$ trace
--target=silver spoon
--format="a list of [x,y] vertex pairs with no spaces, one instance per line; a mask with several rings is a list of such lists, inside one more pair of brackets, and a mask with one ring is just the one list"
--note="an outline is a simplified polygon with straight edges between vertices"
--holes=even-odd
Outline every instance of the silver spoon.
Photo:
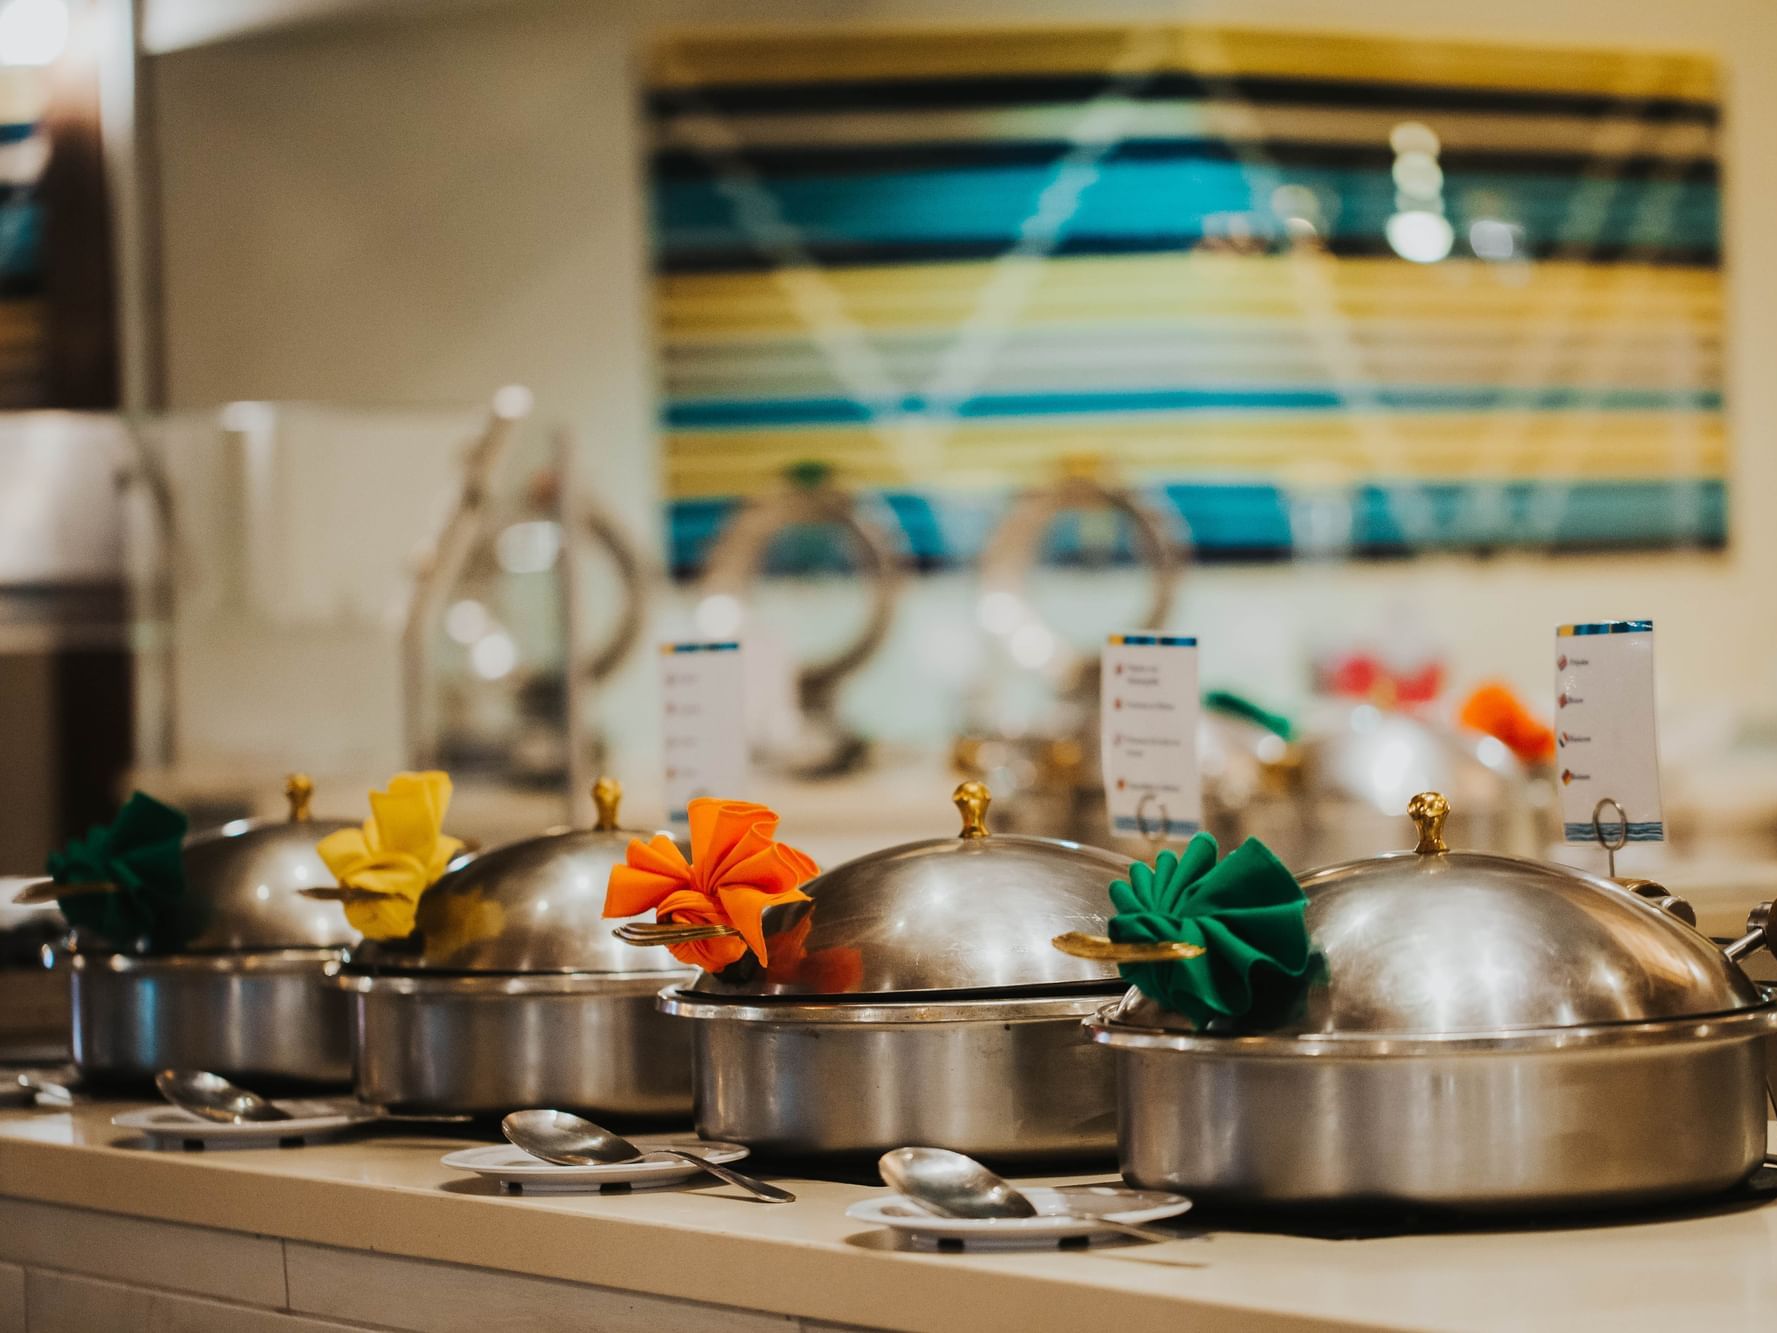
[[[891,1188],[937,1215],[952,1218],[1026,1218],[1038,1215],[1035,1207],[1027,1197],[974,1159],[949,1150],[906,1146],[883,1155],[879,1160],[880,1175]],[[1154,1242],[1170,1242],[1180,1238],[1174,1234],[1106,1218],[1097,1214],[1069,1213],[1070,1217]]]
[[659,1152],[691,1163],[724,1181],[771,1202],[795,1202],[795,1196],[788,1191],[714,1163],[699,1154],[669,1146],[646,1150],[579,1116],[557,1110],[535,1109],[515,1112],[504,1117],[500,1128],[507,1139],[526,1153],[553,1164],[576,1166],[622,1163],[639,1159],[648,1151]]
[[63,1084],[39,1078],[29,1073],[19,1073],[16,1077],[18,1086],[40,1105],[62,1108],[72,1106],[74,1100],[72,1090]]
[[[261,1095],[240,1087],[219,1075],[207,1071],[163,1070],[155,1075],[155,1085],[169,1103],[189,1113],[217,1123],[238,1125],[282,1121],[294,1118],[290,1113]],[[362,1104],[344,1108],[344,1112],[362,1121],[388,1121],[412,1123],[463,1123],[473,1118],[466,1114],[401,1114]]]

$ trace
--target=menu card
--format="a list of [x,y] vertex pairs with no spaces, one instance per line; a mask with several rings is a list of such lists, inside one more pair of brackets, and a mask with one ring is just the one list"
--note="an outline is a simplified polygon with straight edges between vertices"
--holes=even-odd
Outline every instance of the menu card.
[[1196,638],[1149,634],[1110,635],[1103,655],[1101,669],[1101,757],[1110,828],[1117,834],[1142,836],[1153,842],[1189,837],[1202,826],[1201,786],[1197,758],[1197,735],[1200,705]]
[[688,804],[693,799],[706,796],[738,798],[746,791],[748,772],[743,665],[738,641],[662,643],[660,656],[663,709],[663,751],[669,820],[675,831],[688,828]]
[[1649,619],[1560,626],[1556,637],[1556,755],[1566,842],[1575,843],[1607,842],[1664,840],[1655,725],[1653,624]]

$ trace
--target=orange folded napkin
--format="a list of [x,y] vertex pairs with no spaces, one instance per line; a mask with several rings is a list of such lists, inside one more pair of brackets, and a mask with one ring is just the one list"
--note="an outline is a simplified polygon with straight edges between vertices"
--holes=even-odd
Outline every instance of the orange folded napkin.
[[1532,714],[1510,687],[1498,682],[1491,682],[1478,687],[1463,704],[1458,719],[1462,726],[1494,737],[1502,742],[1522,761],[1529,764],[1548,763],[1555,755],[1555,732]]
[[763,965],[769,962],[761,919],[766,908],[783,903],[809,900],[799,887],[820,872],[808,855],[773,838],[780,818],[766,806],[700,797],[688,803],[692,857],[688,863],[672,839],[661,833],[650,841],[630,840],[624,865],[614,866],[609,877],[604,916],[625,919],[653,908],[658,922],[732,925],[740,935],[667,946],[676,958],[715,974],[740,959],[750,949]]
[[441,833],[453,786],[447,774],[433,771],[396,774],[385,791],[370,792],[371,817],[358,829],[344,829],[328,835],[317,844],[317,852],[342,887],[363,890],[369,898],[346,902],[343,909],[350,924],[369,940],[402,939],[413,931],[418,900],[463,848],[462,841]]

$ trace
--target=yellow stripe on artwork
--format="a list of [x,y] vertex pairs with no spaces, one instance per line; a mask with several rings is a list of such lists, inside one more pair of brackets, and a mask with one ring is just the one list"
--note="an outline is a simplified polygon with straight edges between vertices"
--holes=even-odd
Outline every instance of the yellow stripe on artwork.
[[769,273],[667,275],[657,285],[657,310],[668,345],[683,339],[766,336],[818,330],[834,313],[864,329],[954,328],[960,320],[985,311],[989,292],[1013,293],[992,310],[1003,328],[1063,322],[1129,324],[1190,318],[1303,320],[1317,312],[1357,320],[1430,320],[1439,324],[1509,321],[1529,334],[1540,320],[1620,326],[1678,321],[1715,324],[1722,313],[1722,282],[1717,270],[1628,264],[1541,263],[1527,269],[1464,260],[1423,267],[1393,260],[1220,254],[1200,250],[1179,255],[1053,258],[1019,275],[1012,285],[991,262],[843,268]]
[[1555,89],[1628,98],[1653,97],[1712,101],[1718,94],[1716,64],[1704,52],[1643,52],[1453,41],[1414,41],[1340,33],[1314,33],[1181,25],[1103,25],[1020,27],[875,28],[848,22],[843,32],[796,30],[668,37],[651,52],[649,79],[654,87],[819,83],[905,78],[1165,72],[1176,71],[1212,76],[1296,77],[1370,83],[1425,84],[1499,90]]
[[1096,455],[1112,459],[1127,480],[1269,476],[1337,482],[1382,477],[1468,480],[1715,478],[1727,471],[1725,427],[1719,414],[1617,413],[1282,414],[1193,412],[1186,417],[945,423],[713,432],[683,431],[669,436],[668,485],[673,498],[751,494],[776,484],[786,467],[812,460],[827,461],[846,484],[870,487],[990,488],[1050,481],[1071,458]]

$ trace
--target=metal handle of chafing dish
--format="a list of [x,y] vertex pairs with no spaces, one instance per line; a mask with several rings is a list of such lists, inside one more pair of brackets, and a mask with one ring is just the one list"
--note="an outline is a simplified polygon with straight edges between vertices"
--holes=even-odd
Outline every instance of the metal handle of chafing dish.
[[433,672],[433,641],[447,600],[485,527],[492,479],[516,440],[519,425],[528,417],[534,402],[529,390],[512,384],[495,393],[485,425],[465,460],[463,481],[456,505],[416,573],[406,612],[401,640],[405,742],[411,764],[417,768],[435,767],[437,746]]
[[[1145,615],[1133,623],[1155,626],[1166,624],[1182,572],[1182,562],[1160,514],[1130,491],[1106,485],[1091,474],[1093,469],[1083,461],[1056,483],[1025,492],[1015,500],[981,552],[980,577],[983,597],[1013,597],[1023,612],[1017,619],[1019,626],[1039,619],[1024,589],[1040,557],[1042,540],[1055,519],[1069,512],[1110,510],[1127,518],[1133,526],[1140,557],[1152,572],[1150,599]],[[1071,689],[1089,677],[1082,658],[1061,669]],[[1057,645],[1064,641],[1050,630]]]
[[1053,937],[1051,945],[1063,953],[1088,960],[1133,963],[1183,961],[1203,956],[1206,950],[1201,946],[1185,941],[1123,942],[1106,937],[1077,932],[1068,932]]
[[804,713],[819,716],[829,714],[840,682],[867,662],[886,639],[901,578],[898,544],[892,536],[863,512],[855,496],[822,477],[807,482],[792,481],[771,493],[749,500],[715,540],[699,590],[701,599],[720,594],[739,598],[760,573],[772,540],[787,528],[828,524],[844,529],[857,545],[871,593],[867,622],[852,640],[824,659],[801,665],[797,679],[798,702]]

